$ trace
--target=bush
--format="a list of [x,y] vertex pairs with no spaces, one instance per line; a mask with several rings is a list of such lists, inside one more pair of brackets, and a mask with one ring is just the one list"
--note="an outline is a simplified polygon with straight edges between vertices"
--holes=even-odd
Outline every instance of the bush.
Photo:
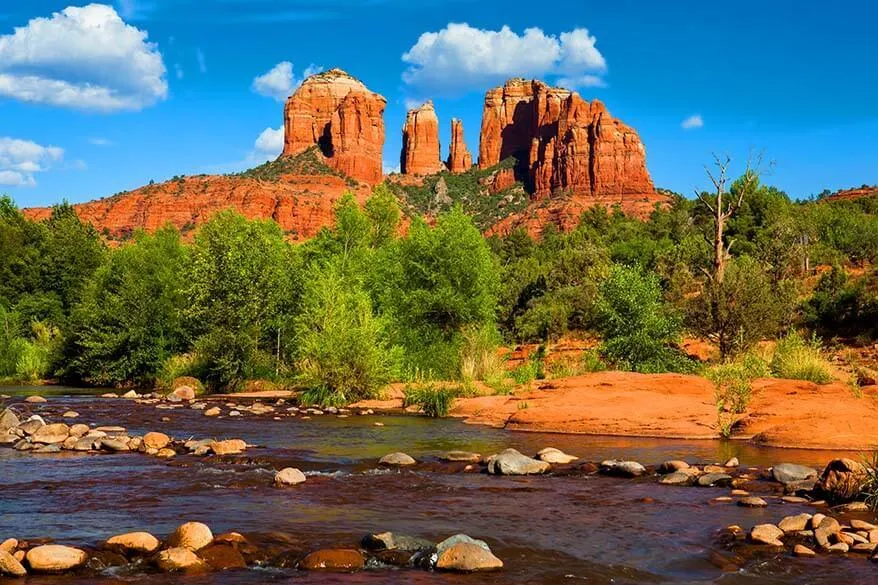
[[373,315],[370,299],[360,286],[344,278],[340,266],[331,264],[313,273],[305,285],[300,316],[296,320],[299,380],[310,391],[306,395],[312,403],[324,405],[338,405],[378,396],[382,387],[392,380],[397,368],[399,352],[386,343],[382,323]]
[[671,371],[692,371],[695,364],[672,345],[678,341],[681,327],[679,319],[664,302],[658,279],[655,275],[643,274],[639,269],[616,265],[611,269],[609,277],[599,286],[601,295],[598,303],[599,329],[603,337],[601,353],[620,368],[647,373],[657,373]]
[[453,389],[441,387],[431,384],[412,386],[407,386],[404,392],[404,407],[417,406],[423,411],[425,415],[434,418],[442,418],[448,415],[451,405],[458,392]]
[[463,345],[461,349],[460,366],[460,375],[462,380],[485,380],[495,377],[504,371],[502,360],[498,354],[499,336],[495,328],[489,324],[481,327],[466,327],[463,333]]
[[820,342],[816,336],[808,340],[795,331],[791,331],[786,337],[778,340],[771,363],[771,371],[776,377],[790,379],[811,381],[821,385],[831,382],[833,378],[829,364],[822,356],[822,350]]
[[547,378],[561,378],[581,375],[587,373],[592,373],[606,370],[606,365],[600,357],[599,353],[595,350],[586,350],[579,357],[565,356],[549,361],[546,366],[547,374]]
[[196,360],[196,355],[192,353],[178,354],[170,356],[163,361],[156,376],[156,386],[165,390],[171,390],[174,380],[183,377],[191,377],[196,378],[200,367]]

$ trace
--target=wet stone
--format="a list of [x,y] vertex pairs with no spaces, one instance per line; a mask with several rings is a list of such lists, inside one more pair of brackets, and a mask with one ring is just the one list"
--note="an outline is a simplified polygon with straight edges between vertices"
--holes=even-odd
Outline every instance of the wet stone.
[[605,460],[600,463],[600,473],[620,477],[628,477],[630,478],[637,477],[646,473],[645,467],[638,462],[632,461]]
[[738,500],[737,504],[738,506],[754,508],[760,508],[767,507],[768,503],[763,499],[758,497],[748,496],[749,497],[744,497]]
[[319,570],[347,572],[363,569],[365,566],[365,559],[359,551],[351,549],[325,549],[310,553],[300,562],[299,567],[305,570]]
[[379,461],[379,465],[390,466],[407,466],[414,465],[417,463],[415,459],[405,453],[399,452],[395,452],[383,456]]
[[701,487],[724,486],[730,486],[733,478],[729,475],[724,473],[707,473],[700,476],[696,479],[696,484]]
[[778,527],[772,524],[761,524],[753,527],[749,535],[749,539],[754,543],[775,546],[782,546],[783,544],[780,538],[785,535]]

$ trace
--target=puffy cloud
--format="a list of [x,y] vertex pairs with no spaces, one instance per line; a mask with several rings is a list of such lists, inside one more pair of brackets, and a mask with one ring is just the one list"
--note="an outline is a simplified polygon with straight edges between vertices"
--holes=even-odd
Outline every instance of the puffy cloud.
[[272,98],[278,101],[284,101],[294,90],[300,86],[304,79],[323,70],[324,69],[311,63],[304,71],[301,78],[295,78],[292,63],[287,60],[279,63],[266,73],[255,78],[252,84],[253,91],[261,95]]
[[43,146],[32,141],[17,139],[9,137],[0,137],[0,184],[11,186],[32,186],[37,185],[33,174],[46,171],[63,158],[64,152],[62,148],[51,146]]
[[165,65],[156,45],[147,41],[148,33],[125,23],[111,6],[91,4],[83,7],[69,7],[48,17],[33,18],[26,26],[16,28],[13,34],[0,36],[0,95],[17,100],[85,110],[110,112],[124,110],[139,110],[166,98],[168,90]]
[[581,76],[560,78],[557,80],[557,84],[563,87],[571,89],[576,89],[590,87],[595,87],[600,88],[607,87],[606,81],[600,77],[595,75],[586,74]]
[[703,128],[704,124],[702,116],[700,114],[696,114],[688,117],[681,122],[681,127],[686,130]]
[[279,156],[283,149],[284,145],[284,129],[282,126],[276,129],[270,128],[266,128],[257,138],[254,144],[257,153],[267,156],[275,157]]
[[465,23],[451,23],[440,31],[423,33],[415,44],[401,58],[409,66],[403,73],[403,82],[426,91],[450,93],[479,88],[516,76],[528,77],[559,76],[568,81],[577,81],[580,86],[598,87],[599,75],[607,71],[607,63],[596,46],[596,38],[585,29],[579,28],[556,36],[545,34],[540,28],[529,28],[519,35],[506,26],[497,31],[474,28]]

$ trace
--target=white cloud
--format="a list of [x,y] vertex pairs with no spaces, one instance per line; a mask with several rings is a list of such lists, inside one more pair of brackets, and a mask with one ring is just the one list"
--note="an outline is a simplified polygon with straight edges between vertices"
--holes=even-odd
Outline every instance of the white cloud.
[[388,161],[384,160],[383,163],[383,172],[386,176],[388,174],[401,173],[401,166],[399,161]]
[[253,91],[261,95],[272,98],[278,101],[284,101],[294,90],[300,86],[304,79],[323,70],[324,69],[311,63],[304,71],[301,78],[295,78],[292,63],[287,60],[279,63],[266,73],[255,78],[251,86]]
[[105,138],[99,137],[92,137],[88,139],[89,144],[97,146],[111,146],[114,144],[110,140]]
[[282,125],[281,127],[276,129],[270,128],[266,128],[256,139],[254,146],[257,152],[273,158],[279,156],[283,149],[284,145],[284,129]]
[[529,28],[519,35],[506,26],[497,31],[474,28],[465,23],[450,23],[441,31],[423,33],[415,44],[401,58],[408,66],[403,75],[404,82],[418,89],[449,92],[478,89],[514,76],[534,77],[559,76],[567,80],[579,80],[592,88],[600,85],[596,82],[607,69],[607,62],[596,46],[596,38],[590,35],[586,29],[580,28],[555,36],[545,34],[540,28]]
[[681,127],[686,130],[703,128],[704,124],[702,116],[700,114],[696,114],[688,117],[681,123]]
[[17,139],[9,137],[0,137],[0,184],[14,186],[32,186],[37,185],[33,174],[46,171],[64,158],[64,149],[53,146],[42,146],[32,141]]
[[26,26],[16,28],[13,34],[0,36],[0,95],[22,101],[86,110],[104,111],[139,110],[167,98],[166,68],[156,45],[147,41],[148,33],[125,23],[111,6],[91,4],[83,7],[69,7],[46,18],[34,18]]
[[557,85],[570,89],[575,89],[592,87],[602,88],[607,87],[606,81],[601,77],[594,75],[587,74],[575,77],[564,77],[557,80]]

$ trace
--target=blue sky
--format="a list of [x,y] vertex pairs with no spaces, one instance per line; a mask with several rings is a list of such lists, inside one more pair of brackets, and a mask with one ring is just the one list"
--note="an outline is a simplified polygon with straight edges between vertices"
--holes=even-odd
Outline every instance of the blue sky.
[[49,0],[0,0],[0,192],[8,192],[22,206],[84,201],[182,174],[226,172],[244,169],[273,154],[282,120],[282,96],[309,69],[341,67],[387,98],[385,166],[397,166],[406,106],[419,99],[433,98],[440,118],[444,157],[452,116],[463,119],[468,147],[476,155],[484,90],[515,74],[574,84],[585,99],[601,99],[612,113],[640,131],[655,185],[686,193],[707,185],[702,168],[714,152],[733,156],[741,168],[749,150],[763,151],[775,165],[767,180],[796,197],[878,181],[878,46],[873,35],[878,6],[865,0],[831,8],[825,3],[780,0],[736,3],[574,0],[552,4],[507,0],[502,3],[465,0],[128,0],[91,5]]

